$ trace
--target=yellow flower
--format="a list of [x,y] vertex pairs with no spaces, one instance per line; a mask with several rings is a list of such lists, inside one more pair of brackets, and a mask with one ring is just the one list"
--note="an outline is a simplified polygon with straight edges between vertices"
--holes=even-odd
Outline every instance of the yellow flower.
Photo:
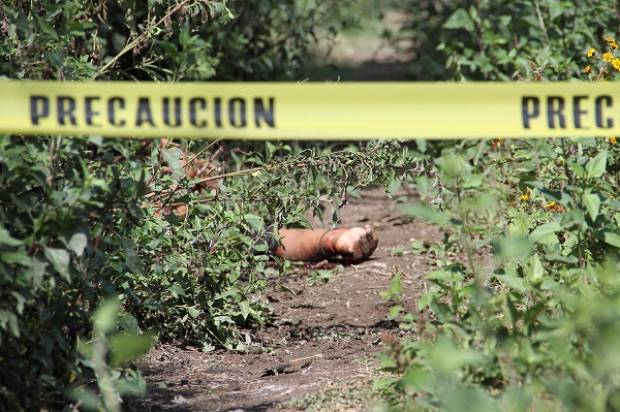
[[564,213],[565,211],[565,207],[560,204],[554,201],[550,201],[544,205],[544,209],[558,213]]
[[613,58],[613,53],[608,51],[609,52],[605,52],[602,56],[602,59],[605,61],[611,62]]
[[616,58],[614,58],[611,63],[614,68],[618,71],[620,71],[620,59]]
[[530,196],[529,192],[527,192],[525,193],[520,195],[519,198],[520,201],[526,203],[524,202],[529,202],[530,198]]
[[607,35],[606,40],[609,46],[613,49],[617,49],[618,47],[618,45],[616,41],[613,37]]
[[588,57],[592,57],[595,53],[596,55],[596,49],[592,48],[590,48],[589,50],[588,48],[587,54],[586,52],[587,56]]
[[608,141],[611,145],[615,145],[617,142],[617,137],[615,136],[610,136],[609,138],[608,136]]
[[591,71],[592,70],[590,65],[588,65],[584,67],[584,72],[587,74],[589,74]]

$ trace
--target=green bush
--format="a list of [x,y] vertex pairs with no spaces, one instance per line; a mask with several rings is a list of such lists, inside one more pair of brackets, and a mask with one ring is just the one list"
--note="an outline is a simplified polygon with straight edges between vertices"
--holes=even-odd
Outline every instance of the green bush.
[[[116,409],[109,394],[125,385],[110,378],[124,376],[140,386],[140,378],[121,364],[101,365],[112,342],[105,336],[126,333],[139,336],[146,329],[161,339],[179,339],[210,350],[215,347],[242,348],[239,327],[265,323],[268,311],[260,296],[266,277],[278,275],[284,265],[268,262],[262,233],[283,224],[304,225],[307,210],[322,211],[321,197],[341,204],[348,190],[370,183],[389,182],[411,167],[413,159],[392,144],[353,146],[341,151],[317,150],[311,146],[179,141],[163,150],[156,142],[113,139],[3,136],[0,141],[0,365],[0,409],[16,410],[59,409],[76,397],[93,408]],[[173,4],[169,2],[44,0],[36,2],[3,2],[0,6],[0,76],[16,79],[228,80],[292,79],[297,77],[310,40],[325,14],[342,3],[307,1],[224,1],[184,0]],[[217,189],[196,190],[196,182],[185,176],[178,161],[181,149],[213,157],[214,173],[226,172],[235,178],[217,180]],[[118,324],[103,335],[92,335],[92,316],[99,304],[108,298],[120,300]],[[180,216],[157,213],[166,204],[187,204],[188,213]],[[102,399],[88,390],[101,387]],[[78,350],[78,341],[92,342]],[[162,173],[166,164],[172,173]]]
[[408,18],[400,36],[411,38],[413,57],[411,68],[414,78],[421,80],[442,80],[453,79],[484,80],[569,79],[580,75],[587,61],[585,53],[589,47],[602,48],[605,35],[617,36],[618,32],[617,26],[618,4],[610,0],[590,2],[575,7],[575,2],[564,0],[534,0],[430,1],[403,2],[400,7]]
[[[620,152],[615,135],[605,139],[498,140],[431,145],[426,153],[434,165],[428,173],[433,177],[418,177],[415,184],[430,203],[409,206],[408,214],[439,226],[444,234],[443,242],[433,247],[435,268],[425,275],[430,290],[418,300],[418,312],[407,314],[399,303],[392,308],[391,317],[400,321],[403,331],[414,331],[406,339],[385,338],[387,349],[381,366],[394,374],[375,383],[393,410],[508,411],[543,410],[616,410],[620,407],[617,354],[620,343],[619,281],[620,235]],[[444,12],[442,21],[436,22],[439,51],[445,53],[446,72],[459,78],[496,80],[523,79],[540,81],[578,78],[613,80],[617,75],[617,43],[612,37],[618,8],[614,2],[592,2],[577,11],[568,2],[554,1],[515,2],[481,2],[460,2]],[[394,300],[406,299],[397,287],[388,294]]]

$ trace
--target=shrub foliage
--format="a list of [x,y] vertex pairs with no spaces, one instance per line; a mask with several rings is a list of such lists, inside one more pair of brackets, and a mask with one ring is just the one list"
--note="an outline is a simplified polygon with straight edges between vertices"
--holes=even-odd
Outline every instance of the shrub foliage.
[[[276,275],[285,267],[269,263],[263,232],[272,231],[280,225],[306,225],[306,211],[321,213],[325,198],[340,205],[349,190],[366,184],[392,180],[410,167],[412,159],[395,145],[354,146],[340,151],[284,144],[243,144],[179,141],[167,146],[154,141],[78,138],[4,136],[0,137],[0,389],[0,409],[29,410],[44,408],[60,409],[74,398],[83,408],[117,410],[116,394],[135,393],[145,385],[134,371],[122,368],[123,363],[145,350],[144,330],[162,340],[177,339],[210,350],[216,347],[243,348],[239,328],[266,322],[268,311],[260,296],[266,277]],[[284,1],[107,1],[44,0],[35,2],[10,1],[0,4],[0,75],[6,78],[80,80],[103,79],[178,81],[216,79],[296,79],[313,34],[326,14],[342,4],[306,0]],[[195,154],[208,166],[211,185],[188,173],[180,159]],[[117,319],[113,326],[97,327],[98,319]],[[184,210],[180,213],[166,213],[167,209]],[[93,313],[107,300],[93,320]]]
[[[403,340],[387,335],[383,367],[394,375],[376,381],[376,387],[394,409],[429,410],[523,411],[528,410],[616,410],[620,407],[618,353],[620,330],[619,293],[620,215],[619,190],[620,152],[615,135],[604,139],[505,140],[498,136],[494,141],[431,145],[426,155],[433,164],[428,176],[417,177],[415,183],[428,202],[408,207],[408,214],[440,226],[444,234],[444,243],[434,246],[435,268],[425,275],[430,290],[417,301],[418,312],[407,314],[399,303],[392,308],[391,315],[409,335]],[[523,79],[534,81],[569,79],[610,80],[616,78],[620,65],[616,41],[617,11],[616,2],[594,2],[575,10],[570,2],[550,1],[523,2],[432,2],[434,7],[441,5],[442,19],[428,21],[441,28],[436,53],[444,58],[447,77],[496,80]],[[391,294],[393,300],[405,299],[397,288]]]

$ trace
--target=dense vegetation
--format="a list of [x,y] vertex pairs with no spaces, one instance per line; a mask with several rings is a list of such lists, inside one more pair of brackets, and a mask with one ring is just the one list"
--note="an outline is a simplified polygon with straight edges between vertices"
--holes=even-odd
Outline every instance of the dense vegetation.
[[[437,268],[426,276],[433,287],[418,303],[419,313],[404,313],[396,275],[390,296],[396,303],[390,313],[410,335],[403,340],[387,337],[383,367],[390,374],[375,385],[392,408],[470,410],[620,409],[618,352],[620,328],[618,265],[620,242],[620,150],[615,138],[506,141],[401,144],[397,142],[331,146],[293,143],[235,144],[229,142],[157,141],[1,136],[0,147],[0,410],[120,409],[118,395],[142,392],[145,381],[126,363],[148,349],[154,339],[190,342],[208,350],[218,347],[241,350],[251,337],[240,331],[268,321],[268,307],[260,297],[267,279],[286,272],[286,262],[269,263],[262,234],[282,224],[306,226],[305,212],[322,213],[325,198],[338,206],[356,189],[370,184],[413,183],[429,205],[412,205],[407,212],[441,226],[446,242],[434,248]],[[334,35],[342,24],[350,24],[353,2],[300,0],[178,1],[128,1],[44,0],[35,2],[7,1],[0,3],[0,75],[9,79],[118,80],[296,80],[303,77],[303,63],[315,38]],[[506,80],[615,79],[620,63],[616,42],[619,11],[615,1],[603,0],[580,4],[559,0],[509,1],[421,1],[394,2],[407,18],[397,37],[411,38],[413,79]],[[188,160],[208,166],[206,174],[189,173]],[[425,174],[409,173],[419,165],[426,165]]]
[[[260,295],[266,277],[282,274],[283,264],[270,264],[266,253],[263,232],[284,225],[307,225],[304,213],[313,209],[320,214],[326,199],[340,205],[350,189],[394,178],[394,173],[409,168],[407,154],[389,145],[353,146],[346,150],[284,144],[244,144],[179,141],[169,144],[147,141],[113,139],[3,136],[0,140],[0,394],[0,410],[62,409],[73,398],[81,408],[118,410],[117,394],[141,392],[145,383],[134,370],[121,368],[125,362],[148,349],[152,337],[162,340],[178,340],[210,350],[217,347],[242,349],[249,336],[241,336],[238,328],[265,323],[269,312]],[[215,79],[255,80],[295,79],[314,33],[324,16],[339,9],[333,2],[295,1],[227,1],[184,0],[177,3],[165,2],[48,0],[35,2],[3,2],[0,6],[0,74],[7,78],[80,80],[105,79],[181,81]]]
[[[376,381],[376,387],[395,409],[471,411],[576,410],[618,410],[620,406],[618,351],[620,344],[619,280],[620,222],[620,152],[615,135],[604,139],[551,139],[536,141],[498,140],[430,146],[425,156],[434,163],[430,177],[417,177],[414,184],[430,204],[411,205],[407,210],[410,215],[441,226],[445,242],[433,248],[436,269],[425,275],[431,289],[418,302],[418,313],[404,313],[399,278],[396,274],[389,296],[396,301],[391,314],[411,336],[408,340],[386,335],[387,350],[382,366],[395,375]],[[441,29],[439,39],[423,39],[439,45],[433,52],[456,78],[497,80],[520,79],[543,81],[560,79],[607,80],[615,78],[620,68],[616,37],[618,9],[616,2],[593,2],[573,8],[569,1],[483,2],[450,2],[428,2],[427,8],[441,11],[442,18],[426,20],[416,14],[410,19],[414,25],[431,24]]]

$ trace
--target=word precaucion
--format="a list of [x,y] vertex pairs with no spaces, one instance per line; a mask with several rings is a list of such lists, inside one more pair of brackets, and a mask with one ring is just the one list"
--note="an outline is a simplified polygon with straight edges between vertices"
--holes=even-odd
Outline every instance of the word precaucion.
[[114,96],[104,97],[95,95],[78,98],[67,95],[49,96],[29,95],[30,119],[32,126],[38,126],[45,121],[54,121],[60,126],[114,127],[118,128],[127,127],[146,128],[169,127],[173,128],[188,127],[199,129],[210,128],[245,128],[251,125],[258,128],[275,128],[275,99],[271,97],[256,97],[252,98],[236,97],[225,98],[219,97],[208,98],[203,96],[185,97],[164,97],[157,99],[146,96],[137,96],[129,100],[122,96]]

